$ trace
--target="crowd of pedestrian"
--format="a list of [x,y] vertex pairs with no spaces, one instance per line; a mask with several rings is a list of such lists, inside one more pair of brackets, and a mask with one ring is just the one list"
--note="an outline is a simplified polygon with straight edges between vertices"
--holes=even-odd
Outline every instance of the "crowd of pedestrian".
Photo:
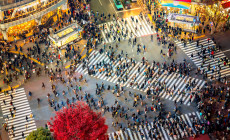
[[[38,76],[44,71],[50,78],[52,93],[47,93],[48,102],[50,106],[56,111],[67,105],[70,105],[77,100],[85,100],[91,108],[107,113],[111,114],[113,118],[125,118],[127,126],[118,121],[112,122],[112,125],[118,129],[130,128],[139,130],[138,125],[148,125],[150,117],[147,112],[153,112],[158,114],[151,120],[155,126],[149,132],[149,138],[160,138],[159,126],[169,130],[170,136],[177,138],[182,138],[199,134],[210,133],[217,132],[214,130],[222,130],[224,136],[228,135],[230,128],[230,124],[229,119],[230,115],[230,111],[225,112],[229,104],[229,87],[225,86],[214,86],[207,83],[203,91],[198,87],[192,92],[191,97],[195,96],[195,100],[198,104],[198,108],[201,112],[200,116],[201,120],[193,120],[192,127],[188,125],[179,117],[180,113],[179,105],[183,103],[174,103],[174,112],[165,112],[163,104],[159,96],[161,91],[165,91],[168,95],[179,94],[183,95],[188,91],[194,89],[195,82],[190,79],[184,91],[174,93],[175,84],[171,89],[167,87],[165,81],[159,82],[151,82],[154,75],[158,75],[156,79],[162,74],[170,75],[172,72],[178,73],[177,77],[189,76],[192,70],[190,63],[185,60],[181,63],[174,62],[168,63],[150,62],[143,56],[141,65],[137,65],[137,61],[122,52],[115,55],[116,49],[109,45],[108,50],[101,48],[98,52],[107,56],[108,62],[103,61],[92,65],[88,56],[89,48],[97,49],[97,45],[103,42],[100,31],[96,24],[112,17],[114,21],[120,20],[125,26],[126,21],[110,14],[106,18],[106,15],[87,10],[87,5],[81,1],[77,1],[69,0],[70,10],[65,13],[60,18],[60,23],[56,26],[54,30],[59,29],[75,21],[84,28],[83,34],[83,38],[87,40],[86,49],[87,47],[87,57],[83,59],[79,52],[79,48],[72,45],[67,45],[65,49],[65,54],[63,59],[60,54],[60,48],[48,49],[53,47],[48,40],[49,30],[42,28],[40,33],[33,35],[38,40],[32,38],[28,40],[34,41],[34,46],[24,50],[22,46],[14,46],[15,51],[22,52],[18,54],[11,53],[10,48],[11,44],[3,45],[0,57],[0,64],[1,74],[6,73],[4,83],[8,85],[15,79],[17,81],[22,74],[25,80],[30,79],[35,68]],[[114,86],[102,84],[96,84],[95,92],[98,98],[93,97],[90,93],[82,92],[81,82],[87,82],[87,79],[83,76],[78,77],[74,76],[74,69],[67,70],[63,70],[63,65],[66,61],[70,61],[74,65],[79,62],[82,62],[83,68],[87,69],[89,75],[103,74],[107,77],[119,77],[118,80],[119,83]],[[176,50],[171,38],[175,38],[182,33],[181,29],[168,26],[160,22],[156,22],[157,39],[159,43],[168,46],[168,57]],[[118,99],[123,96],[126,91],[123,84],[130,80],[130,87],[136,87],[140,89],[148,88],[145,95],[128,92],[129,96],[133,99],[133,108],[141,107],[144,109],[136,109],[136,112],[130,112],[130,108],[122,105]],[[102,29],[109,28],[113,30],[105,36],[115,36],[119,35],[123,39],[130,35],[129,43],[137,46],[137,52],[140,45],[132,32],[126,32],[123,26],[116,25],[121,31],[116,31],[111,27],[103,26]],[[101,93],[107,90],[113,92],[116,99],[113,106],[106,105]],[[130,79],[130,67],[137,67],[138,73],[144,73],[144,82],[141,84],[136,81],[138,76],[134,74]],[[55,80],[67,85],[67,91],[63,90],[61,94],[57,90],[57,85],[55,85]],[[64,101],[57,102],[56,97],[60,96],[64,96],[70,92],[73,92],[75,96],[68,98]],[[213,57],[216,48],[209,47],[208,50],[210,57]],[[27,58],[29,57],[33,58],[44,64],[44,68],[39,65]],[[217,111],[215,107],[222,100],[221,109]],[[10,111],[12,118],[16,109],[13,107]],[[48,64],[56,63],[54,68],[48,68]],[[203,48],[199,55],[203,58],[205,50]],[[201,74],[205,75],[203,71],[197,70],[197,74]],[[191,33],[189,41],[193,41],[193,36]],[[45,49],[41,49],[41,44],[45,44]],[[213,120],[212,116],[213,112],[217,117]],[[46,88],[46,84],[42,83],[42,88]],[[113,39],[120,41],[119,37]],[[40,104],[40,98],[36,99]],[[204,75],[204,80],[208,77]],[[151,29],[155,28],[152,24]],[[133,19],[133,22],[139,23]],[[13,125],[11,131],[15,128]],[[140,14],[140,16],[148,16]],[[129,100],[125,97],[125,101]],[[223,115],[227,113],[227,117]],[[5,128],[8,129],[4,123]],[[158,21],[155,17],[154,20]]]

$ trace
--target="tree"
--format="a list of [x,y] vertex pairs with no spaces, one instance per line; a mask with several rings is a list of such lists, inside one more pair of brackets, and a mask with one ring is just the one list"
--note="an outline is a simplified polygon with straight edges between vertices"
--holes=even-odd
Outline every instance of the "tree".
[[80,140],[78,139],[85,140],[97,140],[95,139],[106,140],[107,138],[107,134],[106,134],[108,127],[105,123],[105,118],[101,117],[101,113],[97,113],[92,110],[91,109],[85,102],[79,101],[74,104],[72,104],[67,108],[65,107],[59,111],[57,111],[55,117],[51,117],[51,122],[48,122],[50,129],[52,129],[54,133],[54,138],[58,140]]
[[26,140],[53,140],[53,138],[50,131],[49,130],[42,127],[41,127],[36,130],[31,132],[26,138]]
[[207,14],[204,14],[208,16],[210,20],[213,24],[215,28],[215,31],[220,23],[225,23],[227,20],[226,16],[227,17],[226,13],[225,13],[223,8],[219,2],[218,4],[214,4],[210,6],[207,6],[205,9],[205,13]]

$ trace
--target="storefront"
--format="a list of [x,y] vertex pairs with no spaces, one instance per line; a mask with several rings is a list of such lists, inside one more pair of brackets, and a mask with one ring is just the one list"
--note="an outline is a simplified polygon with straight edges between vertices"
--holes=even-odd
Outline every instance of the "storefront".
[[13,37],[25,35],[31,32],[37,24],[35,21],[36,20],[32,20],[15,26],[13,26],[9,28],[8,29],[8,37]]
[[[67,11],[68,9],[66,2],[67,1],[61,0],[36,0],[32,2],[27,4],[26,4],[10,9],[0,12],[0,18],[1,24],[7,24],[7,27],[4,27],[0,32],[0,38],[1,40],[5,40],[12,41],[16,39],[17,40],[23,37],[27,37],[33,35],[33,32],[36,26],[41,25],[51,25],[50,23],[56,22],[58,18],[59,17],[60,17],[63,11]],[[13,24],[8,24],[11,22],[16,22]],[[38,14],[40,11],[41,15],[39,17]],[[31,15],[37,15],[33,17],[29,15]],[[21,20],[25,17],[25,21]],[[20,20],[20,22],[17,21]],[[55,16],[58,15],[60,16]]]
[[199,18],[198,16],[193,16],[181,14],[180,14],[173,13],[169,14],[167,18],[168,22],[168,25],[172,27],[177,27],[181,28],[185,31],[192,32],[196,32],[196,31],[198,28],[200,23]]
[[74,41],[78,41],[78,40],[82,39],[82,30],[83,32],[82,28],[76,23],[72,23],[74,24],[70,24],[69,26],[65,27],[58,31],[49,35],[50,42],[55,46],[57,47],[61,47],[65,45]]

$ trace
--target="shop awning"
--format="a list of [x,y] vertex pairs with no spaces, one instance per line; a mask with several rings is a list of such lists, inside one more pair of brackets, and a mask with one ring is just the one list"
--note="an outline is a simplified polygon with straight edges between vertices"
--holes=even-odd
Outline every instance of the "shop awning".
[[230,7],[230,1],[227,2],[223,3],[222,2],[222,7],[225,9],[229,9]]
[[162,0],[161,3],[162,6],[167,7],[172,7],[176,8],[189,9],[191,4],[191,0]]

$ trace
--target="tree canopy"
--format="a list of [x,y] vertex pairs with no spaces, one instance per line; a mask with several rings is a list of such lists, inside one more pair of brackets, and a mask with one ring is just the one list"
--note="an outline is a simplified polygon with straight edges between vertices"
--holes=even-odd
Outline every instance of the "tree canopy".
[[49,126],[50,124],[50,129],[52,129],[54,133],[54,138],[58,140],[75,140],[79,139],[84,140],[94,140],[98,139],[103,140],[107,139],[107,131],[108,127],[105,123],[105,118],[101,117],[101,113],[97,113],[92,110],[91,109],[85,102],[79,101],[66,108],[67,107],[65,107],[59,111],[57,111],[55,117],[51,117],[51,122],[48,122]]
[[36,130],[31,132],[26,138],[26,140],[53,140],[53,138],[50,131],[49,130],[42,127],[41,127]]
[[223,8],[219,2],[218,4],[214,4],[210,6],[207,6],[205,12],[206,14],[209,18],[211,22],[213,22],[214,27],[217,28],[217,27],[221,22],[223,23],[227,21],[227,14],[225,13]]

